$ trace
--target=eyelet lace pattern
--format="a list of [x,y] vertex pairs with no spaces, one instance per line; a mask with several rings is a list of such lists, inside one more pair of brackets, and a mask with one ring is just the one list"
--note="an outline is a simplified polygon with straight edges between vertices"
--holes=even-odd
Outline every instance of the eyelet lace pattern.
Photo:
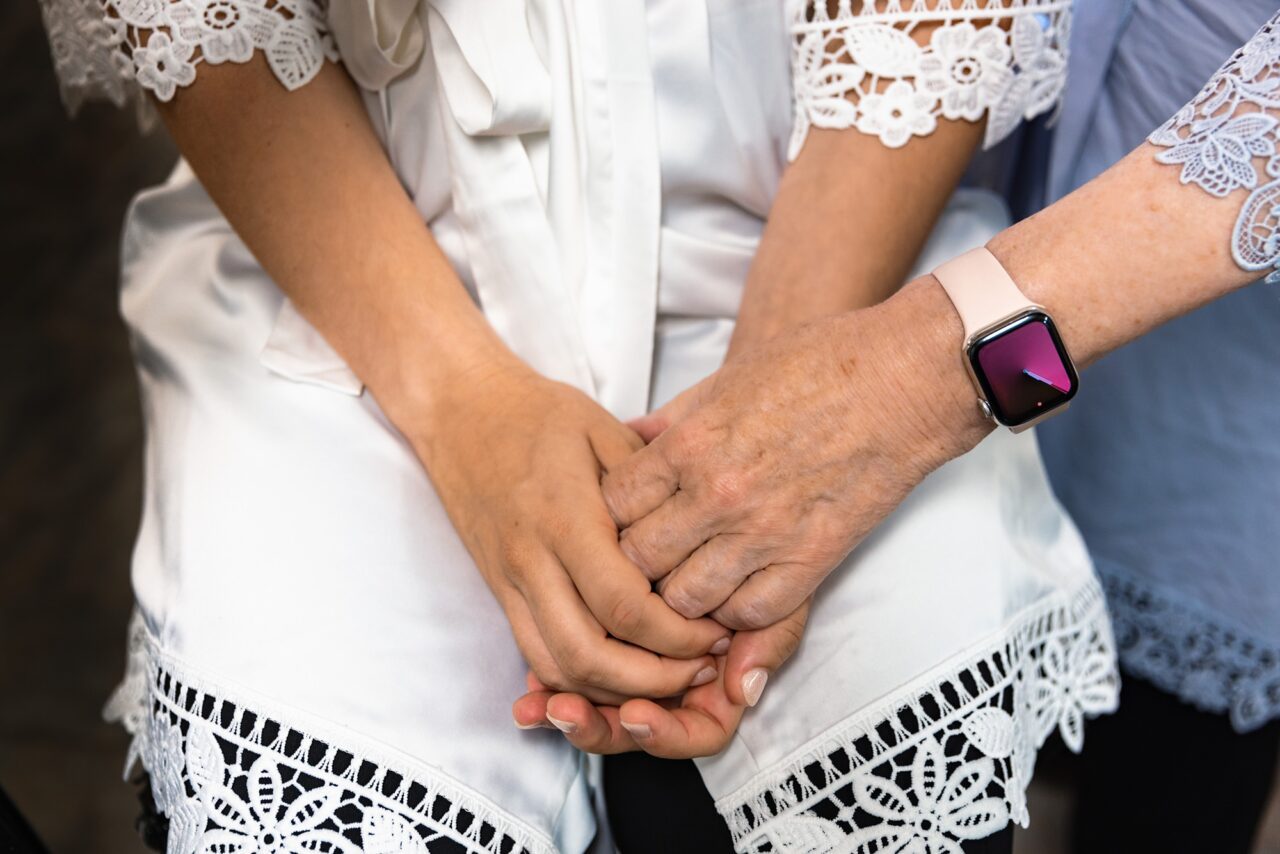
[[[1240,268],[1253,273],[1271,269],[1268,282],[1280,280],[1280,122],[1272,112],[1280,106],[1280,16],[1276,15],[1225,63],[1194,99],[1148,137],[1150,142],[1165,149],[1156,155],[1158,162],[1182,165],[1180,182],[1195,185],[1221,199],[1242,188],[1250,190],[1237,219],[1232,236],[1233,257]],[[1261,176],[1254,159],[1265,163],[1266,184]]]
[[1120,657],[1124,670],[1203,710],[1228,716],[1236,731],[1244,733],[1255,729],[1280,716],[1280,646],[1258,639],[1210,613],[1201,604],[1178,595],[1176,591],[1162,589],[1142,579],[1108,570],[1102,574]]
[[[853,0],[793,0],[791,18],[795,123],[788,156],[796,158],[811,127],[843,129],[851,127],[878,137],[886,147],[903,147],[912,137],[932,134],[939,118],[977,121],[986,113],[985,147],[1003,140],[1020,122],[1050,110],[1059,100],[1065,84],[1071,0],[883,0],[861,3],[855,12]],[[912,39],[913,30],[923,24],[938,24],[925,46]]]
[[1037,750],[1055,730],[1074,752],[1082,748],[1084,718],[1116,709],[1119,683],[1112,637],[1100,588],[1092,582],[1085,589],[1031,606],[1002,636],[920,684],[914,684],[853,721],[846,722],[717,803],[741,854],[844,852],[860,854],[900,851],[916,854],[960,854],[962,841],[983,838],[1003,828],[1010,821],[1028,824],[1025,790],[1031,778]]
[[133,735],[125,774],[139,758],[149,773],[157,809],[169,819],[168,854],[255,852],[319,852],[342,854],[406,852],[410,854],[555,854],[551,840],[478,794],[424,766],[414,767],[379,754],[373,746],[356,747],[350,735],[331,735],[272,713],[257,700],[245,701],[224,688],[211,686],[159,651],[135,615],[126,678],[104,711],[108,720],[121,721]]
[[338,53],[327,27],[325,0],[39,0],[64,103],[73,114],[86,99],[102,98],[122,107],[142,88],[163,102],[172,99],[178,88],[194,83],[199,63],[247,62],[261,50],[276,78],[291,91],[312,80],[326,59],[337,61]]

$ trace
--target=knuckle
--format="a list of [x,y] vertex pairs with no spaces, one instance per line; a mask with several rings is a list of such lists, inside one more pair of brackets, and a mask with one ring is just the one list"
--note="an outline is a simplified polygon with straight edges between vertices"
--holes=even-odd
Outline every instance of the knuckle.
[[637,533],[632,529],[627,529],[626,533],[620,540],[620,548],[625,556],[648,577],[652,579],[654,571],[651,547],[642,532]]
[[643,624],[643,602],[632,596],[625,595],[620,597],[611,604],[607,612],[609,630],[614,636],[624,639],[629,639],[636,636]]
[[548,688],[554,691],[564,691],[568,685],[568,681],[562,671],[552,663],[541,663],[537,665],[531,665],[531,669],[539,681]]
[[599,682],[599,670],[591,656],[580,650],[571,650],[559,663],[561,668],[570,681],[580,684],[595,685]]
[[710,476],[707,482],[707,487],[712,503],[720,509],[734,509],[740,506],[745,500],[748,488],[747,479],[741,473],[734,471],[720,471]]
[[803,626],[795,621],[788,621],[779,629],[778,653],[782,661],[789,659],[799,647],[803,636]]
[[528,546],[522,539],[514,537],[504,537],[501,541],[498,548],[498,556],[508,576],[514,578],[522,578],[526,575],[530,552]]
[[697,594],[697,590],[689,590],[690,585],[686,583],[674,583],[667,586],[662,595],[668,606],[687,619],[695,619],[706,614],[708,610]]
[[732,628],[740,630],[755,630],[764,628],[772,624],[775,620],[767,603],[756,597],[741,597],[736,600],[732,599],[724,605],[726,619],[732,621]]

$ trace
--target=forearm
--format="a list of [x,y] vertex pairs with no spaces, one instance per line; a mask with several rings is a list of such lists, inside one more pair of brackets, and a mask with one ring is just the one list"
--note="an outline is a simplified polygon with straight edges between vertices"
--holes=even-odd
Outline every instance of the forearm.
[[788,328],[810,320],[872,305],[884,300],[901,286],[982,136],[980,123],[944,122],[932,135],[916,139],[900,149],[886,147],[879,139],[853,129],[811,131],[802,153],[784,174],[761,243],[749,275],[733,341],[733,352],[767,339]]
[[1174,317],[1194,309],[1258,278],[1259,273],[1244,271],[1234,263],[1230,250],[1232,228],[1241,205],[1239,196],[1220,199],[1178,181],[1176,170],[1155,160],[1158,149],[1145,143],[1106,173],[1044,211],[1002,232],[988,245],[1031,299],[1043,304],[1054,315],[1076,361],[1085,365]]
[[[1083,367],[1165,323],[1258,279],[1259,274],[1241,269],[1232,258],[1230,238],[1241,201],[1239,194],[1220,199],[1178,181],[1176,170],[1155,160],[1157,148],[1145,143],[1103,175],[1032,217],[1004,230],[987,245],[1030,299],[1044,306],[1054,317],[1069,352]],[[903,344],[916,372],[935,383],[929,412],[922,416],[928,427],[924,456],[934,465],[968,449],[990,431],[992,424],[980,416],[960,352],[964,333],[954,307],[931,275],[912,282],[885,317],[887,327],[919,330],[920,334]]]
[[340,66],[327,65],[312,82],[290,93],[271,76],[261,55],[248,64],[204,67],[197,82],[161,108],[161,114],[177,145],[225,216],[270,276],[366,384],[399,427],[438,406],[448,383],[463,374],[513,359],[464,290],[396,176],[373,131],[353,84]]
[[[797,39],[797,121],[806,128],[802,145],[783,175],[748,280],[731,349],[732,354],[804,322],[879,303],[901,287],[987,129],[983,108],[950,117],[935,103],[927,114],[902,119],[911,131],[890,127],[903,104],[885,93],[904,87],[916,99],[928,87],[936,99],[942,97],[938,82],[911,76],[926,65],[923,57],[941,28],[964,41],[951,12],[964,6],[959,0],[946,0],[907,15],[885,15],[886,3],[855,0],[845,8],[826,0],[809,0],[805,12],[792,20],[793,37]],[[891,35],[919,46],[918,64],[904,54],[888,76],[879,76],[866,68],[884,72],[885,39]],[[1001,14],[979,22],[987,48],[997,56],[1014,19]],[[982,68],[990,75],[1009,74],[1007,57]]]

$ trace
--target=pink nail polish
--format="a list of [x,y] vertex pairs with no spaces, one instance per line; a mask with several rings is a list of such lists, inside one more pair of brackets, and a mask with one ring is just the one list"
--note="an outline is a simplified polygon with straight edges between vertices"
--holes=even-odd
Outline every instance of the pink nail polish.
[[547,714],[547,720],[563,733],[570,734],[574,733],[578,728],[577,723],[559,720]]
[[742,689],[748,706],[755,707],[759,701],[768,679],[768,672],[762,668],[755,668],[745,674],[742,681]]
[[718,656],[726,654],[731,646],[731,640],[728,636],[717,641],[710,649],[710,654]]
[[696,687],[707,684],[715,680],[717,676],[717,671],[715,667],[710,666],[706,666],[698,672],[690,683],[690,687]]
[[634,738],[643,740],[651,737],[652,733],[651,729],[648,725],[639,723],[629,723],[625,721],[620,721],[622,727],[628,731]]

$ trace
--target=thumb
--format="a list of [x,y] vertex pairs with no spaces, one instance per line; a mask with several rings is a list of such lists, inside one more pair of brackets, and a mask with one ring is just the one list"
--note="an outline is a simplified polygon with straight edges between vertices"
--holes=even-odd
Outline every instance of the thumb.
[[712,374],[683,392],[661,407],[646,415],[626,422],[647,444],[651,442],[672,425],[682,420],[690,413],[700,407],[710,395],[716,375]]
[[808,599],[788,616],[765,628],[738,632],[733,637],[725,665],[725,692],[733,704],[740,706],[755,706],[759,701],[769,677],[793,655],[800,644],[812,600]]

